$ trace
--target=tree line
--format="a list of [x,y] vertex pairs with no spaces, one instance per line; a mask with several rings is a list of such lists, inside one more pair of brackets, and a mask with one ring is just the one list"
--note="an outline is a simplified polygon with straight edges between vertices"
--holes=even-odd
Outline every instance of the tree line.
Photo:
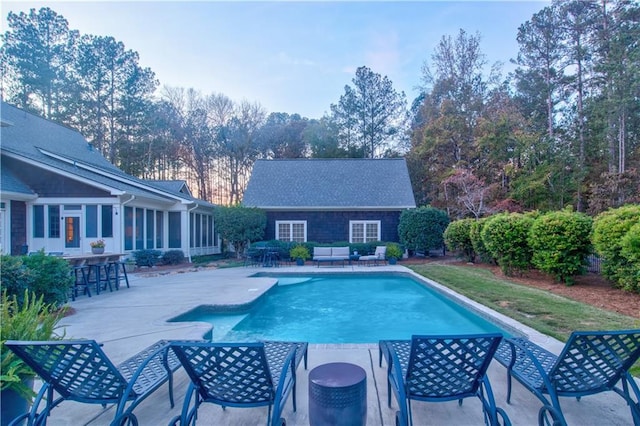
[[445,209],[451,217],[481,217],[495,211],[556,210],[572,204],[577,210],[595,213],[630,202],[640,202],[640,177],[637,172],[640,156],[640,6],[631,0],[603,0],[599,2],[553,1],[520,26],[516,35],[519,46],[513,72],[503,77],[501,64],[488,64],[482,51],[480,34],[459,33],[443,36],[419,75],[421,93],[408,107],[405,93],[397,92],[389,79],[361,66],[329,113],[317,120],[282,112],[268,112],[257,102],[233,100],[221,93],[204,94],[193,88],[161,87],[152,70],[139,65],[139,55],[112,37],[78,34],[63,17],[48,8],[8,15],[8,30],[1,36],[2,100],[79,130],[106,158],[131,175],[147,179],[185,179],[200,198],[219,204],[239,203],[256,158],[406,157],[417,203]]

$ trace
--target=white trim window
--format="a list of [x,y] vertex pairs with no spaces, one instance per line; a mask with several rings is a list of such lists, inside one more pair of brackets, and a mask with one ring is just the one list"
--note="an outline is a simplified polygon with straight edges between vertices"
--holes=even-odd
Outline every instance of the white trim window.
[[275,240],[297,242],[307,242],[307,221],[275,221]]
[[349,221],[349,228],[350,232],[349,239],[349,243],[365,243],[369,242],[380,241],[381,233],[381,220],[362,220],[354,221]]

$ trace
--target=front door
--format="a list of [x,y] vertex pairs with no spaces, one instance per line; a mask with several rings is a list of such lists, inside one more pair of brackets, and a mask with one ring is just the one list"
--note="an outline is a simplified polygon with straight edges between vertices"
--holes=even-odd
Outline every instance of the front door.
[[65,251],[71,253],[76,252],[80,252],[80,228],[81,230],[80,221],[80,215],[72,215],[66,214],[64,219],[65,237]]

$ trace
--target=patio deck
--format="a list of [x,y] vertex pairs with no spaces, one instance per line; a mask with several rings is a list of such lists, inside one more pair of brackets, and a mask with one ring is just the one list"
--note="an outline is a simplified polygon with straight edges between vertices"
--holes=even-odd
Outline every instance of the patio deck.
[[[76,312],[62,321],[67,338],[90,338],[104,344],[104,350],[116,364],[159,339],[199,339],[210,327],[205,323],[166,323],[167,320],[202,304],[229,305],[248,303],[264,293],[276,282],[272,277],[250,278],[252,274],[262,271],[274,272],[273,268],[230,268],[226,269],[203,269],[192,272],[162,274],[130,274],[131,288],[110,293],[106,292],[90,298],[82,296],[70,304]],[[308,425],[308,373],[313,367],[329,362],[349,362],[361,366],[367,373],[367,425],[395,425],[396,401],[392,398],[392,408],[387,407],[386,365],[378,367],[378,344],[338,345],[309,344],[309,371],[298,368],[298,410],[294,414],[290,398],[283,413],[288,425]],[[623,399],[612,393],[583,397],[580,402],[566,397],[561,401],[569,425],[632,425],[631,414]],[[460,407],[456,401],[436,404],[416,402],[412,405],[415,425],[483,425],[482,411],[478,399],[468,399]],[[494,360],[488,372],[498,405],[505,409],[514,425],[536,425],[540,402],[515,381],[511,405],[506,404],[506,370]],[[172,417],[179,414],[188,383],[184,370],[180,369],[176,374],[175,388],[176,406],[170,409],[165,385],[135,409],[140,425],[166,425]],[[113,407],[93,406],[71,402],[65,402],[54,410],[48,425],[108,425],[113,417]],[[198,422],[203,425],[266,425],[267,408],[228,408],[224,411],[218,406],[205,403],[199,411]],[[516,328],[535,342],[558,354],[563,344],[472,302],[465,300],[488,315],[495,315],[508,327]],[[276,269],[275,272],[302,272],[306,274],[336,272],[395,271],[413,273],[401,266],[326,268],[292,266]]]

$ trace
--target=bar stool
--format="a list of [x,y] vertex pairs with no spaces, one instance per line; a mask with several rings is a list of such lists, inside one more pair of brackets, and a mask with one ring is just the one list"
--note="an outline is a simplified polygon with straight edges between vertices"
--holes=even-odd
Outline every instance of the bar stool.
[[104,261],[102,262],[89,265],[89,269],[88,280],[89,284],[95,284],[96,288],[96,294],[100,294],[101,289],[105,291],[108,285],[110,292],[113,291],[110,274],[111,265],[108,262]]
[[[110,268],[110,272],[112,272],[114,277],[114,281],[116,290],[119,290],[120,285],[120,281],[125,281],[127,288],[130,288],[128,277],[125,264],[125,261],[117,259],[109,261]],[[123,270],[121,275],[120,270]]]
[[88,277],[90,270],[89,266],[85,264],[86,262],[85,260],[81,260],[73,265],[70,272],[74,280],[73,287],[71,291],[72,300],[75,301],[75,299],[78,295],[79,290],[82,289],[87,296],[91,298],[91,294]]

